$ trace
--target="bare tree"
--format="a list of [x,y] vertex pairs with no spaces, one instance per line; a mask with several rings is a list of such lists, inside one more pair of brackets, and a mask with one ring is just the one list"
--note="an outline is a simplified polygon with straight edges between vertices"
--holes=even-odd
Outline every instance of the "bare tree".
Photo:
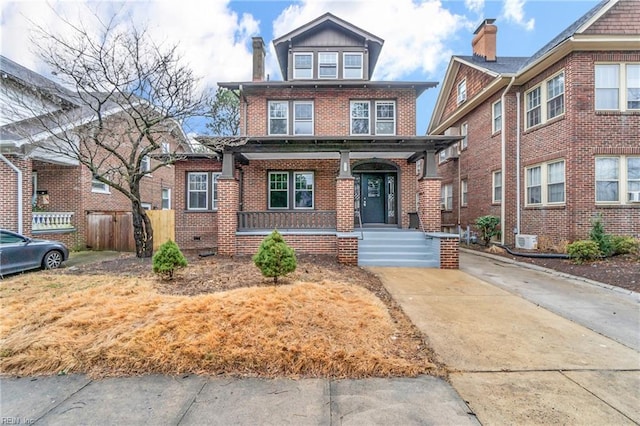
[[[181,150],[167,150],[167,142],[184,137],[180,125],[187,118],[203,114],[209,103],[205,95],[197,89],[197,80],[180,56],[176,45],[164,46],[153,41],[146,30],[137,29],[134,24],[124,25],[116,22],[116,15],[108,22],[100,22],[99,31],[91,31],[82,24],[76,24],[59,16],[66,31],[57,33],[38,27],[33,37],[34,46],[38,55],[51,69],[63,86],[57,96],[69,100],[69,105],[49,114],[37,116],[35,120],[40,130],[29,134],[39,134],[38,148],[54,155],[67,156],[89,168],[95,179],[124,194],[131,202],[134,237],[137,257],[150,257],[153,252],[153,228],[142,206],[140,186],[143,178],[158,169],[174,162],[181,156]],[[157,160],[150,166],[149,156]]]
[[215,95],[208,106],[210,119],[206,126],[215,136],[238,136],[240,124],[239,101],[239,94],[233,91],[219,86]]

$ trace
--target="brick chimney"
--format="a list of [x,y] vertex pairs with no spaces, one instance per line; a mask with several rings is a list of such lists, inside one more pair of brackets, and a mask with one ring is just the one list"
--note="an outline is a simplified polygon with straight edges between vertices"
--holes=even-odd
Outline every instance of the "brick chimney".
[[266,54],[264,41],[262,37],[252,37],[253,57],[253,66],[252,81],[265,81],[265,56]]
[[474,33],[475,35],[472,42],[473,55],[484,58],[488,62],[492,62],[496,61],[496,44],[497,26],[493,25],[496,19],[485,19]]

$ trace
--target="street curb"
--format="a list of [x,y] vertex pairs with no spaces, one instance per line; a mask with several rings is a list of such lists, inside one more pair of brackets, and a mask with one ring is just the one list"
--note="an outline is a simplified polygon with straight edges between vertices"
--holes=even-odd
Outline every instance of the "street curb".
[[555,270],[524,262],[519,262],[519,261],[492,254],[464,248],[461,245],[459,248],[461,252],[488,258],[505,263],[511,264],[530,269],[569,279],[583,282],[587,284],[603,288],[627,295],[635,296],[640,298],[640,293],[607,284],[586,278],[561,272]]

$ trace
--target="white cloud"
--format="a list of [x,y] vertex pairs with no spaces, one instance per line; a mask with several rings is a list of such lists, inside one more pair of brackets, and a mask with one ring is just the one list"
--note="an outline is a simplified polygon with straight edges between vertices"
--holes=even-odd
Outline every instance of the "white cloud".
[[478,14],[482,14],[484,8],[485,0],[465,0],[464,2],[467,9],[473,12]]
[[503,15],[507,20],[515,23],[521,26],[528,31],[532,31],[535,26],[535,19],[533,18],[525,21],[524,10],[525,0],[505,0],[503,8]]
[[[429,0],[415,1],[409,0],[341,1],[304,0],[289,6],[277,17],[273,24],[275,37],[279,37],[327,12],[332,14],[384,39],[385,43],[373,78],[381,80],[401,79],[417,71],[430,75],[434,75],[440,64],[447,63],[452,53],[446,46],[449,41],[456,36],[456,32],[468,24],[466,17],[456,15],[444,8],[439,0]],[[275,59],[275,55],[271,45],[268,68],[272,73],[274,69],[280,75]]]

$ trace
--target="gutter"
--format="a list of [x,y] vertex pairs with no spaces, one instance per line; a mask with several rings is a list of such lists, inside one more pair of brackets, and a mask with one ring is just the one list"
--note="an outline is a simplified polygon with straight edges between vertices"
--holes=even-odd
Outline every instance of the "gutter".
[[512,86],[516,78],[514,75],[506,88],[501,95],[501,112],[502,116],[501,145],[501,184],[502,188],[501,211],[501,244],[505,245],[505,225],[506,207],[505,196],[506,192],[505,188],[506,178],[505,174],[506,166],[506,124],[505,113],[506,109],[505,100],[505,96]]
[[19,234],[23,234],[23,191],[22,184],[23,178],[22,171],[6,158],[4,155],[0,154],[0,159],[12,169],[16,172],[17,178],[17,199],[18,203],[17,207],[18,219],[17,217],[18,222],[17,227]]

